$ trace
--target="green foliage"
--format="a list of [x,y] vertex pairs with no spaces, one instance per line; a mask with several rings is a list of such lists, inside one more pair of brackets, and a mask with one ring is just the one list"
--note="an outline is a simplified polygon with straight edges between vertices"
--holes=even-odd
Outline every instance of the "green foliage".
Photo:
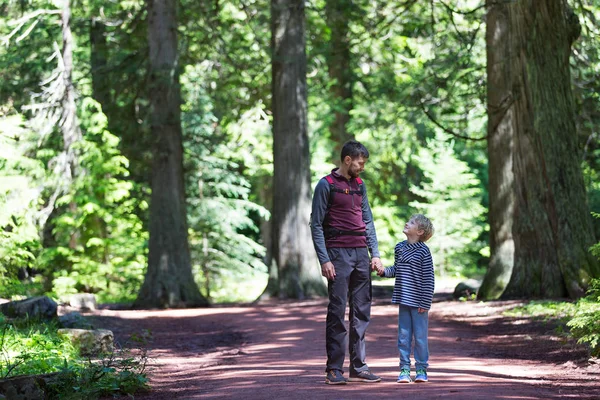
[[53,289],[58,297],[78,292],[98,293],[101,301],[111,300],[132,301],[141,283],[144,274],[147,236],[139,219],[134,212],[136,201],[129,196],[134,183],[127,180],[127,159],[122,156],[117,148],[119,139],[106,130],[106,117],[100,112],[98,104],[90,98],[84,98],[79,111],[85,138],[76,145],[81,155],[79,162],[84,172],[77,177],[67,192],[56,201],[61,212],[51,220],[54,245],[44,247],[39,260],[40,268],[51,271],[53,278]]
[[146,349],[148,335],[134,335],[126,347],[99,359],[82,358],[79,353],[68,338],[58,335],[55,323],[42,323],[33,321],[7,322],[0,314],[0,378],[22,375],[38,375],[56,373],[48,382],[46,394],[49,399],[73,400],[84,399],[97,399],[103,396],[125,394],[131,394],[148,388],[146,373],[148,357]]
[[591,354],[596,357],[600,356],[600,279],[596,279],[591,282],[586,297],[578,301],[576,311],[571,319],[567,324],[571,330],[572,335],[577,338],[579,343],[585,343],[589,345],[591,350]]
[[64,363],[77,359],[77,349],[73,347],[69,340],[64,339],[58,335],[56,326],[52,324],[48,325],[33,322],[29,322],[20,327],[6,321],[0,317],[0,362],[0,377],[4,378],[17,375],[41,374],[58,371]]
[[[263,261],[266,249],[260,242],[258,220],[268,218],[269,214],[265,208],[250,200],[251,185],[243,173],[249,169],[260,175],[262,154],[256,152],[254,157],[247,155],[250,147],[258,148],[260,144],[256,139],[249,141],[253,134],[260,135],[268,126],[260,121],[264,113],[260,108],[244,113],[239,124],[230,124],[225,141],[215,141],[214,116],[211,101],[202,87],[194,84],[205,76],[206,70],[200,67],[189,69],[182,79],[189,98],[183,109],[184,145],[186,153],[186,181],[188,205],[189,237],[193,264],[197,282],[208,298],[214,297],[211,291],[216,290],[218,299],[233,301],[248,300],[248,291],[244,289],[242,299],[231,290],[222,290],[222,283],[228,281],[255,281],[260,275],[266,280],[266,267]],[[228,292],[228,296],[223,296],[223,292]],[[237,141],[233,142],[233,134]]]
[[435,233],[428,243],[434,257],[436,269],[442,275],[449,272],[459,272],[469,265],[473,265],[483,252],[487,252],[486,245],[478,240],[482,232],[486,228],[484,216],[485,208],[481,205],[482,193],[479,180],[466,163],[458,159],[455,154],[453,141],[444,143],[439,135],[435,140],[428,141],[428,148],[422,148],[416,158],[416,162],[423,171],[424,178],[420,186],[412,186],[411,191],[424,200],[410,202],[411,206],[431,219],[434,225]]
[[34,266],[53,280],[54,292],[58,297],[80,291],[99,292],[100,301],[133,300],[144,273],[147,235],[133,210],[138,204],[129,195],[133,183],[124,179],[127,175],[127,161],[117,149],[119,140],[106,130],[106,119],[94,101],[88,98],[82,100],[80,114],[85,139],[77,145],[81,154],[80,165],[84,171],[56,202],[56,207],[47,224],[52,228],[52,241],[45,240],[39,227],[43,209],[53,204],[42,204],[43,198],[57,192],[57,185],[62,185],[60,178],[45,168],[40,160],[51,161],[56,153],[50,147],[38,147],[37,136],[21,127],[21,117],[17,115],[0,120],[0,138],[3,142],[0,164],[2,187],[0,194],[0,249],[1,295],[33,294],[32,288],[39,288],[40,277],[28,285],[16,280],[18,270]]
[[[147,17],[143,1],[98,2],[90,0],[71,2],[73,35],[75,40],[73,80],[79,94],[79,116],[85,137],[80,146],[85,173],[59,198],[52,214],[43,214],[62,179],[51,174],[51,163],[62,150],[60,135],[53,134],[39,147],[23,126],[31,116],[25,107],[57,64],[49,59],[61,37],[58,3],[45,0],[0,3],[0,35],[9,45],[0,46],[0,115],[13,115],[0,121],[0,296],[30,295],[44,287],[61,295],[80,290],[97,292],[100,301],[132,300],[145,271],[151,138],[148,134],[149,110],[147,96]],[[423,211],[434,219],[437,231],[430,243],[442,272],[477,274],[487,257],[487,225],[483,216],[488,203],[485,141],[466,141],[459,137],[484,137],[486,132],[485,7],[481,0],[431,2],[377,1],[356,1],[340,11],[348,22],[350,50],[349,68],[353,98],[348,134],[365,143],[372,154],[363,175],[368,189],[383,258],[391,263],[394,244],[403,239],[402,226],[412,212]],[[251,281],[258,288],[266,277],[263,259],[267,259],[268,216],[272,195],[272,150],[270,126],[270,44],[269,3],[262,0],[213,2],[182,1],[179,16],[179,63],[182,73],[184,145],[191,250],[198,283],[216,301],[244,299]],[[591,210],[600,208],[600,165],[598,87],[598,1],[571,2],[583,28],[571,60],[584,172]],[[332,95],[328,64],[333,48],[323,0],[307,3],[307,31],[309,123],[313,184],[332,169],[338,158],[332,152],[337,143],[328,131],[341,100]],[[40,267],[44,275],[20,282],[16,273],[27,267]],[[442,130],[458,137],[453,145],[433,143],[449,141],[435,133]],[[39,10],[47,10],[18,27],[16,21]],[[49,217],[44,232],[39,217]],[[103,111],[88,98],[99,99]],[[94,22],[104,30],[93,31]]]
[[24,295],[32,292],[34,285],[28,285],[17,280],[18,271],[32,265],[41,249],[36,221],[36,208],[39,202],[40,191],[37,185],[40,177],[44,175],[44,167],[39,161],[25,156],[23,143],[19,141],[19,137],[27,132],[23,125],[22,115],[13,115],[0,119],[0,297],[9,297],[13,295]]
[[[600,242],[598,242],[590,248],[591,253],[599,259],[600,259]],[[600,213],[598,213],[592,212],[593,217],[597,218],[595,219],[600,219]]]

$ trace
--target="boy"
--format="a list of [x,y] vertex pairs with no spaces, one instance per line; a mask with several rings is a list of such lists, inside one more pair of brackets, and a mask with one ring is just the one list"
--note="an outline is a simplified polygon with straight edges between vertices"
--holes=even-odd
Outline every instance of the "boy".
[[416,373],[415,382],[428,382],[427,372],[429,355],[428,344],[428,311],[431,306],[434,289],[434,268],[430,251],[425,243],[433,234],[434,229],[430,220],[422,214],[414,214],[406,224],[403,231],[408,239],[396,245],[394,266],[385,268],[381,267],[377,268],[378,275],[388,277],[395,277],[395,284],[391,302],[399,305],[398,332],[398,346],[400,357],[400,372],[397,383],[411,383],[410,366],[411,343],[414,336],[414,353]]

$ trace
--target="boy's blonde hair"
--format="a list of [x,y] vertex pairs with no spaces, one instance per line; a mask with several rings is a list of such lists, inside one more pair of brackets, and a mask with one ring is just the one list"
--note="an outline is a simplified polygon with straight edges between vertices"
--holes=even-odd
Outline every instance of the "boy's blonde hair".
[[423,234],[419,237],[419,241],[424,242],[428,241],[432,237],[434,232],[434,228],[432,223],[427,217],[422,214],[415,214],[410,217],[410,221],[411,220],[415,221],[417,225],[419,230],[423,230]]

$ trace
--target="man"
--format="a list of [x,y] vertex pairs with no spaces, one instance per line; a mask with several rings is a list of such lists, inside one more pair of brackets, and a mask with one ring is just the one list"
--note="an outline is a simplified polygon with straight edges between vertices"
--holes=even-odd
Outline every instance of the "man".
[[[350,357],[349,382],[379,382],[381,378],[371,373],[365,361],[365,333],[370,320],[371,298],[371,271],[382,267],[379,255],[377,240],[365,186],[359,177],[369,156],[367,149],[358,141],[349,141],[342,147],[340,167],[332,170],[331,174],[320,180],[316,186],[312,204],[311,227],[313,242],[321,265],[322,275],[328,279],[329,306],[327,311],[326,328],[327,373],[325,383],[330,384],[344,384],[348,382],[343,375],[343,369],[347,331],[344,321],[347,298],[350,304],[349,325],[349,345]],[[372,257],[370,261],[369,251]]]

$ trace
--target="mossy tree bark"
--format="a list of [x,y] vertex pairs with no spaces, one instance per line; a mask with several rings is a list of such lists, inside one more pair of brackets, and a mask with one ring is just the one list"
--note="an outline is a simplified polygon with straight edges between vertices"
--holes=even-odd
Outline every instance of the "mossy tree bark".
[[[577,19],[564,0],[523,0],[515,2],[494,4],[490,6],[491,23],[488,27],[488,46],[493,46],[495,40],[505,36],[498,49],[499,54],[494,55],[494,46],[488,51],[489,108],[490,196],[490,219],[492,234],[492,265],[479,293],[480,298],[495,298],[501,292],[502,297],[582,297],[591,278],[600,276],[599,265],[588,251],[594,240],[591,217],[587,204],[577,139],[569,66],[571,44],[578,37],[580,28]],[[504,290],[500,289],[511,265],[510,279]],[[506,32],[502,31],[502,24],[506,24]],[[514,250],[511,262],[511,246]]]
[[316,256],[312,244],[309,223],[311,204],[310,158],[307,128],[306,56],[305,27],[305,0],[271,0],[272,89],[274,170],[273,185],[272,242],[272,254],[278,270],[278,285],[271,294],[283,298],[302,298],[326,294],[326,288],[322,279]]
[[327,24],[330,29],[330,34],[327,58],[328,72],[331,83],[330,93],[332,97],[331,101],[334,119],[329,127],[331,138],[335,144],[333,158],[339,165],[339,158],[343,144],[352,138],[347,129],[347,125],[350,120],[350,112],[353,107],[352,87],[353,83],[353,73],[351,59],[349,25],[353,3],[348,0],[331,0],[326,2],[325,7]]
[[177,60],[177,22],[176,11],[178,3],[174,0],[149,0],[148,5],[148,30],[150,73],[151,133],[154,138],[150,214],[150,233],[148,267],[145,279],[135,304],[136,307],[182,307],[208,304],[206,299],[201,295],[192,275],[190,254],[188,241],[186,204],[183,173],[183,152],[180,113],[181,98]]

